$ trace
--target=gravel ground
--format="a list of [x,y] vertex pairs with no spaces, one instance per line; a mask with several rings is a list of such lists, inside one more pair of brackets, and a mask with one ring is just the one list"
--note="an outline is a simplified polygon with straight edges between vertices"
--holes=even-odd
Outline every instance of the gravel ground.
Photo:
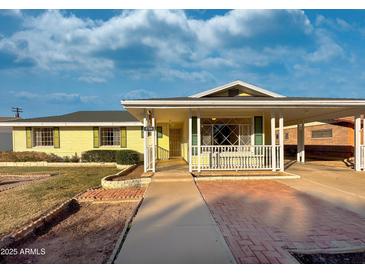
[[[30,239],[23,243],[15,247],[18,255],[10,256],[2,256],[3,263],[106,263],[109,258],[120,235],[127,221],[132,215],[138,203],[134,202],[121,202],[117,203],[81,203],[80,208],[77,209],[64,219],[50,227],[47,231],[43,231],[43,233],[35,238]],[[36,254],[30,255],[18,254],[25,251],[30,250]]]

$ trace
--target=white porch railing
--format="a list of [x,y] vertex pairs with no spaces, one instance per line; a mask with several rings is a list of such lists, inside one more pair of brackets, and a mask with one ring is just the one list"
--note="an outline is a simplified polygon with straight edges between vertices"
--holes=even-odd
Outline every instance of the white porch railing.
[[[221,146],[205,145],[200,147],[200,158],[199,160],[198,146],[192,146],[192,170],[199,170],[199,164],[200,166],[200,170],[272,170],[272,145],[240,146]],[[280,169],[280,146],[275,144],[276,158],[276,168]]]
[[361,169],[365,170],[365,145],[360,145],[360,169]]

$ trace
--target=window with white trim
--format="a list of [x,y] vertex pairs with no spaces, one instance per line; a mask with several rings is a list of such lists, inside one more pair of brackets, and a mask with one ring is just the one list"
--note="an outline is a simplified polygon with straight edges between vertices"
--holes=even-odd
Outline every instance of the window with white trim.
[[100,131],[101,135],[100,144],[102,146],[119,146],[120,144],[120,128],[101,128]]
[[204,145],[251,145],[251,126],[252,120],[249,118],[229,118],[209,119],[205,118],[201,120],[201,144]]
[[54,145],[53,128],[34,128],[33,131],[33,145],[34,147],[41,146],[52,146]]

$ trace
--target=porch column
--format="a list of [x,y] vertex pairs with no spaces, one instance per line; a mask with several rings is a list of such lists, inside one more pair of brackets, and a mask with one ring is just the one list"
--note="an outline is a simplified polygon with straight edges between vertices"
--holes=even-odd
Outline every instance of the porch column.
[[272,171],[276,172],[276,130],[275,132],[276,126],[276,119],[274,114],[271,114],[271,145],[272,167]]
[[143,129],[144,145],[144,172],[147,172],[147,168],[148,168],[147,164],[148,160],[147,162],[148,157],[147,140],[147,131],[145,131],[145,127],[147,126],[147,122],[146,113],[145,116],[143,119]]
[[155,118],[153,114],[152,119],[152,125],[153,129],[152,134],[152,145],[153,143],[152,152],[152,172],[155,172],[156,162],[156,129]]
[[303,122],[297,125],[297,162],[305,163],[305,125]]
[[283,114],[280,114],[279,121],[279,136],[280,154],[280,171],[284,171],[284,121]]
[[202,171],[201,170],[201,156],[200,158],[201,154],[201,134],[200,119],[200,115],[198,115],[197,120],[197,139],[198,151],[197,155],[198,153],[198,172]]
[[354,158],[355,166],[354,166],[356,171],[360,171],[361,169],[360,160],[361,156],[360,155],[361,152],[360,148],[361,142],[361,118],[359,114],[356,114],[355,118],[354,131]]
[[192,172],[192,117],[190,113],[189,120],[189,129],[188,131],[189,135],[189,139],[188,143],[189,155],[188,159],[189,161],[189,172]]

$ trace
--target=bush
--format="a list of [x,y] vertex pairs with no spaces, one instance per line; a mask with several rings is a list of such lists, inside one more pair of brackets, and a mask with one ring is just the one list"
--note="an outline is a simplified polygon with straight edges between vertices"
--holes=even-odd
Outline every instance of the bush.
[[81,157],[82,161],[83,162],[115,162],[116,160],[116,154],[117,150],[90,150],[90,151],[83,152]]
[[72,157],[67,156],[63,157],[63,162],[67,162],[76,163],[80,162],[80,156],[79,158],[75,152],[75,155],[71,156]]
[[0,162],[35,162],[39,161],[54,162],[62,162],[63,160],[62,158],[54,154],[49,154],[42,152],[38,152],[26,151],[24,152],[0,152]]
[[121,150],[116,152],[116,160],[117,164],[126,165],[131,165],[136,164],[140,161],[140,157],[138,152],[131,150]]

